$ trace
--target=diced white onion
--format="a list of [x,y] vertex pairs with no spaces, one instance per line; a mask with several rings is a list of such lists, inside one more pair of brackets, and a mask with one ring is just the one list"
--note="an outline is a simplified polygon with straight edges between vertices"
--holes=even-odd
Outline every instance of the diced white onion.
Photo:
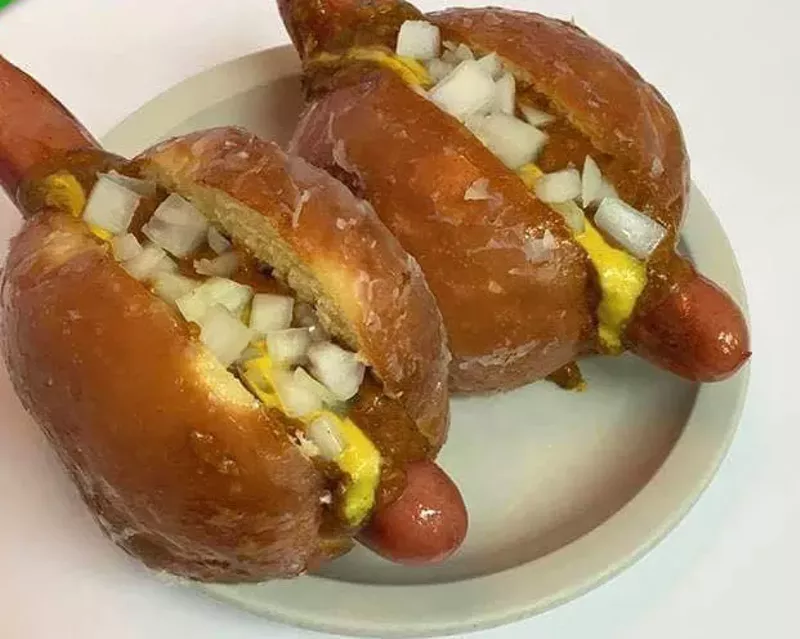
[[141,253],[143,249],[137,238],[133,234],[127,233],[128,234],[118,235],[112,238],[111,243],[113,253],[116,260],[122,262],[132,259]]
[[153,181],[135,178],[123,175],[114,170],[104,174],[100,174],[122,186],[144,197],[155,197],[157,193],[157,186]]
[[239,264],[239,259],[236,253],[231,251],[227,253],[220,255],[213,259],[203,258],[194,262],[194,267],[196,272],[201,275],[224,277],[229,277],[235,273]]
[[288,329],[292,323],[294,302],[293,298],[289,297],[271,294],[256,294],[253,298],[250,317],[250,326],[256,333],[264,335],[270,332]]
[[183,258],[200,248],[207,237],[208,221],[192,204],[177,194],[173,193],[157,208],[152,217],[144,226],[142,230],[147,237],[176,257]]
[[435,59],[431,60],[426,63],[426,68],[434,83],[438,83],[454,70],[455,66],[444,61],[436,57]]
[[520,109],[528,123],[536,127],[542,127],[555,121],[556,117],[552,115],[528,105],[520,105]]
[[141,199],[138,193],[123,186],[105,175],[100,175],[90,195],[83,214],[84,221],[102,228],[115,235],[126,233]]
[[429,95],[431,100],[443,110],[457,118],[463,120],[476,113],[484,113],[489,110],[493,102],[495,93],[493,80],[484,73],[475,61],[465,61],[433,88]]
[[498,80],[503,74],[503,66],[499,56],[495,53],[491,53],[479,59],[477,63],[482,70],[494,80]]
[[291,372],[279,369],[273,369],[271,378],[272,384],[287,415],[291,417],[301,417],[322,410],[322,401],[316,394],[303,386],[296,383]]
[[298,364],[305,360],[307,352],[311,343],[310,331],[306,328],[291,328],[285,330],[269,332],[266,337],[268,351],[272,360],[281,365],[293,365]]
[[611,198],[620,199],[618,194],[614,186],[605,178],[603,178],[599,193],[597,199],[598,201],[607,198]]
[[510,73],[504,73],[501,77],[495,84],[495,94],[492,109],[493,113],[502,113],[513,116],[515,112],[516,96],[516,82],[514,76]]
[[608,234],[633,255],[640,259],[647,259],[667,234],[667,230],[657,222],[619,199],[611,198],[606,198],[601,201],[594,219],[596,225]]
[[365,366],[357,359],[356,354],[341,348],[330,342],[324,342],[311,345],[309,349],[307,355],[312,367],[311,372],[322,383],[340,400],[345,401],[356,395],[363,379],[365,372]]
[[335,405],[340,402],[337,397],[321,383],[313,377],[302,367],[295,368],[293,375],[295,383],[309,390],[320,397],[323,403],[329,405]]
[[176,270],[177,266],[161,248],[152,244],[148,244],[134,257],[122,263],[123,268],[134,278],[141,281],[149,280],[158,273],[166,271],[170,272]]
[[537,198],[546,203],[559,203],[573,200],[580,196],[582,186],[580,173],[575,169],[565,169],[556,172],[544,175],[538,179],[535,185],[535,191]]
[[402,24],[399,32],[396,49],[397,55],[421,60],[429,60],[439,57],[441,46],[440,30],[437,26],[425,21],[408,20]]
[[200,338],[203,343],[216,357],[220,362],[226,368],[235,362],[244,352],[252,338],[252,331],[227,309],[220,305],[214,305],[208,311],[203,318],[201,325],[201,333]]
[[599,197],[603,182],[603,177],[599,167],[592,157],[587,155],[585,159],[582,176],[582,192],[581,199],[583,207],[587,207],[597,201]]
[[227,279],[215,277],[207,280],[194,290],[176,300],[176,304],[186,320],[200,323],[210,308],[216,305],[221,305],[237,317],[241,315],[252,296],[252,288]]
[[453,43],[445,42],[445,48],[448,50],[441,56],[443,61],[453,64],[458,64],[462,62],[475,59],[473,51],[463,43],[456,46]]
[[551,208],[563,216],[568,226],[576,233],[583,233],[585,229],[585,215],[582,209],[573,201],[568,201],[561,203],[550,203]]
[[212,250],[219,255],[226,253],[232,246],[231,242],[214,226],[209,226],[207,236],[207,242]]
[[510,115],[499,113],[495,113],[484,117],[478,116],[470,118],[466,123],[468,127],[482,142],[495,155],[511,169],[515,170],[528,163],[533,161],[547,141],[547,135],[528,124]]
[[323,414],[310,423],[307,429],[306,433],[308,437],[317,447],[321,456],[328,461],[332,461],[338,457],[344,449],[344,442],[339,431],[339,427],[334,419],[328,415]]
[[465,201],[479,201],[491,199],[488,189],[489,181],[487,178],[479,178],[472,183],[465,193],[464,198]]
[[153,279],[153,292],[167,302],[175,304],[176,300],[188,294],[200,286],[200,283],[187,277],[171,272],[158,272]]

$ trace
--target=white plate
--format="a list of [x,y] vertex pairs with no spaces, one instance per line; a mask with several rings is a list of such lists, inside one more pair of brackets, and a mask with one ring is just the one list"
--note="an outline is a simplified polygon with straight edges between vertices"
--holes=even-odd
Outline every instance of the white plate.
[[[596,359],[582,365],[590,388],[583,394],[567,393],[543,382],[500,397],[454,400],[451,436],[440,460],[461,487],[470,511],[470,533],[462,550],[447,563],[433,568],[411,569],[392,565],[360,548],[325,568],[321,575],[251,586],[201,586],[213,596],[263,616],[311,629],[384,637],[447,634],[489,627],[536,613],[580,595],[632,563],[676,525],[710,481],[728,447],[736,426],[747,384],[747,370],[725,383],[696,387],[628,356],[617,359]],[[255,54],[211,69],[167,91],[117,126],[103,139],[109,149],[130,156],[161,138],[207,126],[237,124],[283,143],[288,139],[301,106],[298,60],[290,47]],[[735,258],[719,222],[699,192],[694,189],[683,241],[700,269],[744,303],[744,293]]]

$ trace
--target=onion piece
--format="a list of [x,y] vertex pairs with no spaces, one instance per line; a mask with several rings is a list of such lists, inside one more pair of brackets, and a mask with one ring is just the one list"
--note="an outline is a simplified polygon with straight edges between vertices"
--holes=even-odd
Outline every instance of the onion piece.
[[290,297],[271,294],[257,294],[253,297],[250,318],[250,326],[256,333],[264,335],[270,332],[288,329],[292,325],[294,299]]
[[287,370],[275,369],[272,372],[271,381],[286,414],[291,417],[300,417],[314,413],[322,409],[322,401],[317,395],[303,386],[295,383],[293,374]]
[[594,220],[595,224],[636,257],[640,259],[647,259],[666,236],[667,230],[657,222],[621,200],[613,198],[605,198],[601,202],[595,215]]
[[132,259],[141,253],[143,249],[137,238],[131,233],[115,236],[111,241],[111,245],[114,256],[117,261],[123,262]]
[[162,299],[172,304],[178,299],[191,292],[201,285],[201,283],[176,273],[163,271],[157,273],[153,279],[153,292]]
[[401,25],[398,36],[396,48],[396,55],[411,58],[418,60],[430,60],[438,57],[441,49],[441,43],[440,30],[437,26],[426,21],[408,20]]
[[457,45],[446,41],[443,46],[447,49],[441,58],[444,61],[456,65],[462,62],[474,60],[475,56],[473,52],[469,47],[462,43]]
[[227,279],[214,277],[207,280],[194,290],[176,300],[176,304],[186,320],[200,323],[210,308],[216,305],[222,306],[235,316],[240,316],[252,297],[252,288]]
[[304,361],[311,342],[310,331],[306,328],[292,328],[284,330],[268,332],[266,337],[267,347],[270,358],[279,365],[295,365]]
[[207,234],[207,242],[212,250],[219,255],[223,254],[230,250],[232,244],[215,226],[209,226]]
[[484,56],[477,61],[477,63],[482,70],[494,80],[500,79],[503,74],[503,66],[499,56],[495,53],[491,53],[485,56]]
[[224,277],[229,277],[235,273],[239,265],[239,258],[237,254],[231,251],[212,259],[203,258],[194,262],[194,267],[196,272],[201,275]]
[[603,177],[600,169],[591,156],[587,155],[585,159],[582,176],[582,189],[581,200],[584,208],[589,206],[599,199],[603,183]]
[[463,121],[467,117],[476,113],[484,113],[489,110],[494,99],[494,82],[480,68],[475,61],[464,61],[431,90],[429,95],[431,100],[444,111]]
[[293,374],[295,383],[309,390],[319,396],[323,403],[328,405],[333,406],[339,403],[338,398],[322,384],[301,367],[295,369]]
[[607,198],[621,199],[618,194],[614,186],[605,178],[603,178],[599,193],[597,199],[598,201]]
[[542,127],[555,121],[556,117],[552,115],[528,105],[520,105],[520,110],[528,123],[535,127]]
[[307,436],[317,447],[321,456],[328,461],[333,461],[344,451],[344,442],[335,419],[332,416],[323,414],[310,423],[306,431]]
[[516,96],[516,82],[512,73],[505,73],[495,84],[495,94],[492,108],[492,112],[497,113],[502,113],[513,116],[515,112]]
[[140,281],[145,281],[150,279],[158,273],[166,271],[170,272],[177,270],[177,266],[161,248],[152,244],[148,244],[134,257],[122,263],[122,267],[127,271],[129,275]]
[[436,57],[435,59],[431,60],[426,63],[426,68],[434,83],[438,83],[454,70],[455,66],[446,62]]
[[205,217],[189,202],[177,194],[173,193],[157,208],[152,217],[142,228],[143,233],[152,241],[163,248],[176,257],[184,258],[201,247],[206,238],[209,224]]
[[357,394],[365,373],[365,365],[358,360],[355,353],[346,350],[330,342],[321,342],[323,343],[312,344],[308,351],[307,355],[312,366],[311,371],[315,378],[324,384],[339,400],[346,401]]
[[157,186],[155,182],[123,175],[114,170],[112,170],[107,173],[98,175],[104,176],[122,186],[144,197],[155,197],[157,194]]
[[547,135],[526,123],[512,116],[501,113],[495,113],[484,117],[478,116],[470,118],[465,125],[508,167],[515,170],[533,161],[547,141]]
[[535,193],[538,199],[546,203],[559,203],[573,200],[580,196],[582,186],[580,173],[575,169],[566,169],[559,171],[544,175],[537,180],[535,187]]
[[83,213],[83,221],[106,230],[115,235],[126,233],[141,199],[139,194],[121,185],[107,176],[100,175],[90,195]]
[[200,339],[203,343],[216,357],[224,367],[228,367],[240,358],[250,342],[253,336],[249,328],[245,325],[225,307],[221,305],[212,305],[204,316],[201,325]]

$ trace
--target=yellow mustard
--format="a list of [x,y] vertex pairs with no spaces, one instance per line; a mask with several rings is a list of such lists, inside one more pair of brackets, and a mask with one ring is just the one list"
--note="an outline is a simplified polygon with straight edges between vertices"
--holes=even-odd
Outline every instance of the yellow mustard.
[[[584,220],[584,230],[574,235],[576,241],[584,248],[597,272],[602,294],[601,302],[598,308],[598,334],[602,345],[607,352],[613,354],[622,352],[623,348],[621,337],[625,325],[632,315],[636,304],[646,285],[647,277],[645,264],[627,253],[610,245],[606,241],[589,220]],[[537,180],[544,174],[535,164],[526,164],[518,170],[518,174],[529,189],[533,190]]]
[[[323,415],[334,422],[343,441],[343,450],[333,461],[349,478],[344,493],[344,516],[350,525],[355,526],[363,522],[375,504],[375,496],[380,476],[380,454],[368,437],[348,418],[343,418],[327,410],[323,410],[300,418],[303,423],[308,425]],[[242,364],[242,377],[247,385],[265,406],[285,410],[272,384],[272,376],[274,365],[263,343],[255,344],[256,355]]]
[[396,55],[379,48],[356,47],[349,50],[344,54],[333,54],[324,52],[315,57],[313,61],[324,64],[335,63],[343,59],[355,61],[369,61],[384,67],[398,74],[408,85],[428,88],[432,86],[433,82],[424,65],[414,59]]
[[43,180],[42,187],[44,194],[44,203],[48,206],[56,208],[69,214],[76,218],[80,218],[86,206],[86,196],[83,188],[74,175],[66,171],[59,171],[48,176]]
[[[75,176],[66,171],[59,171],[48,176],[43,180],[42,187],[45,205],[58,209],[79,219],[85,210],[87,199],[83,188]],[[113,233],[103,228],[93,224],[88,224],[90,231],[101,240],[110,241],[113,237]]]

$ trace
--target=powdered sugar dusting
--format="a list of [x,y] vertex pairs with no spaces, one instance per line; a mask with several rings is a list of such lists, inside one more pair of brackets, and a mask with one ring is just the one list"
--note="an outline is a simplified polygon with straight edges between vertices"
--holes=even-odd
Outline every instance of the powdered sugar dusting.
[[297,228],[299,224],[300,217],[304,206],[311,198],[311,194],[309,190],[304,190],[298,197],[293,210],[292,215],[292,227]]
[[348,219],[341,218],[337,218],[336,223],[336,228],[343,231],[356,225],[358,222],[357,220],[352,218]]
[[465,193],[464,198],[465,201],[478,201],[492,199],[488,189],[489,185],[489,180],[486,178],[479,178],[472,183]]
[[534,340],[530,342],[514,348],[504,347],[496,349],[491,353],[486,355],[469,358],[465,358],[458,366],[460,370],[466,370],[478,366],[486,368],[495,367],[504,367],[514,363],[528,356],[538,350],[543,356],[558,342],[552,341],[543,345],[540,340]]
[[526,258],[530,263],[535,264],[544,263],[550,261],[557,246],[557,242],[549,229],[546,229],[542,238],[527,238],[524,244],[523,248]]

